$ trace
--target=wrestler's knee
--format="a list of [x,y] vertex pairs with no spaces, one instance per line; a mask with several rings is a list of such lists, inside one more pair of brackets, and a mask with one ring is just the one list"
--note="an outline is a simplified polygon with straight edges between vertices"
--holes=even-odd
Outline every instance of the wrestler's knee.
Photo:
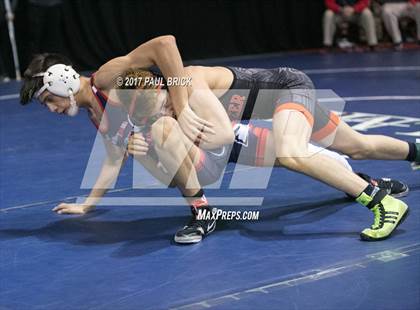
[[287,143],[287,136],[284,140],[284,143],[282,143],[276,147],[276,154],[277,162],[282,166],[289,169],[297,171],[301,170],[306,161],[310,156],[305,145],[297,143],[291,139]]

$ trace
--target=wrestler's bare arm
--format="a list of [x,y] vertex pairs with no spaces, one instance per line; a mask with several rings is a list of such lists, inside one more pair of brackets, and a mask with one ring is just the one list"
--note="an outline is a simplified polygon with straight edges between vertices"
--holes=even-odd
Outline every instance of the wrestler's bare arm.
[[200,148],[207,149],[213,149],[228,144],[232,144],[234,140],[234,135],[231,122],[222,104],[210,88],[202,67],[191,66],[185,68],[186,75],[191,78],[192,86],[188,88],[189,102],[190,106],[198,116],[210,122],[215,125],[214,127],[215,135],[210,136],[208,140],[203,140],[200,144]]
[[[174,37],[170,35],[155,38],[141,45],[126,55],[111,60],[99,68],[95,76],[95,80],[96,86],[103,90],[109,90],[117,87],[117,79],[122,77],[123,73],[130,69],[143,68],[145,69],[155,65],[160,69],[165,78],[172,77],[184,78],[185,75],[183,63]],[[171,85],[169,91],[174,109],[184,133],[191,139],[195,139],[197,133],[203,128],[203,135],[213,135],[212,124],[196,116],[190,108],[188,104],[188,94],[185,85]]]
[[85,201],[81,204],[71,203],[61,203],[52,210],[60,214],[83,214],[93,209],[109,189],[117,178],[128,157],[126,153],[120,148],[114,145],[108,140],[104,139],[104,142],[107,153],[107,155],[102,164],[102,167],[98,177],[93,187]]

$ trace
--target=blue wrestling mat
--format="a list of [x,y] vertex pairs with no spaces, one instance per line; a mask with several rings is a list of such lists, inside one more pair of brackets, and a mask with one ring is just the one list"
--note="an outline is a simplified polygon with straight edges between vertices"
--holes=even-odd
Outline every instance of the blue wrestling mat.
[[[274,169],[267,189],[228,189],[225,183],[221,190],[208,190],[208,196],[262,196],[264,200],[262,207],[245,207],[246,210],[260,210],[260,219],[256,221],[220,221],[215,232],[198,245],[178,246],[173,243],[173,234],[190,218],[187,207],[150,207],[132,206],[102,207],[84,216],[57,215],[50,210],[61,201],[74,201],[75,197],[87,194],[80,186],[96,133],[84,114],[72,119],[51,114],[38,104],[20,107],[16,94],[20,86],[16,83],[0,84],[0,309],[222,309],[420,309],[420,172],[413,172],[407,162],[371,161],[351,161],[353,168],[376,177],[392,177],[407,182],[410,187],[410,194],[402,199],[411,207],[411,214],[390,239],[374,243],[360,242],[358,233],[373,222],[373,217],[367,209],[346,199],[343,194],[307,177],[281,169]],[[350,125],[364,132],[385,134],[412,141],[420,137],[420,54],[414,51],[356,54],[329,54],[274,55],[214,61],[210,64],[264,67],[288,66],[304,70],[311,76],[317,88],[332,89],[347,101],[344,114]],[[124,190],[132,185],[131,163],[122,172],[116,187],[127,196],[177,195],[176,190]],[[257,167],[238,171],[245,176]],[[243,210],[244,207],[228,206],[229,210]],[[121,192],[116,191],[107,196],[119,196]],[[229,165],[227,176],[234,170]]]

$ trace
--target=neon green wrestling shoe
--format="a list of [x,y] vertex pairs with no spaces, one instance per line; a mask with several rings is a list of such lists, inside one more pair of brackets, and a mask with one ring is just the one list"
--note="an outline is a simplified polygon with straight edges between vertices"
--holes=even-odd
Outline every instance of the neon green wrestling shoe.
[[363,230],[360,235],[362,241],[379,241],[388,238],[393,232],[405,219],[409,212],[408,206],[402,201],[385,194],[384,192],[373,199],[369,195],[363,194],[357,199],[357,201],[368,207],[374,214],[374,222],[372,226]]

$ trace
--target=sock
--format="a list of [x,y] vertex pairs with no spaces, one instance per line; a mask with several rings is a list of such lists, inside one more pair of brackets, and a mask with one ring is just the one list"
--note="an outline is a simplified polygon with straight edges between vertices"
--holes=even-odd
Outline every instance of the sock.
[[183,197],[188,198],[198,198],[204,196],[204,193],[203,189],[199,189],[197,193],[191,196],[185,195],[183,193]]
[[420,160],[420,153],[419,148],[420,150],[420,145],[419,143],[407,142],[409,146],[409,152],[406,158],[407,161],[412,162],[416,161],[419,162]]
[[382,200],[387,194],[386,190],[381,189],[370,184],[365,188],[365,189],[356,199],[356,201],[370,209],[371,209],[380,202],[382,201]]
[[188,202],[191,206],[191,208],[195,209],[205,207],[209,206],[208,205],[208,203],[206,197],[205,197],[203,189],[200,189],[197,193],[192,196],[188,196],[184,195],[183,196]]

